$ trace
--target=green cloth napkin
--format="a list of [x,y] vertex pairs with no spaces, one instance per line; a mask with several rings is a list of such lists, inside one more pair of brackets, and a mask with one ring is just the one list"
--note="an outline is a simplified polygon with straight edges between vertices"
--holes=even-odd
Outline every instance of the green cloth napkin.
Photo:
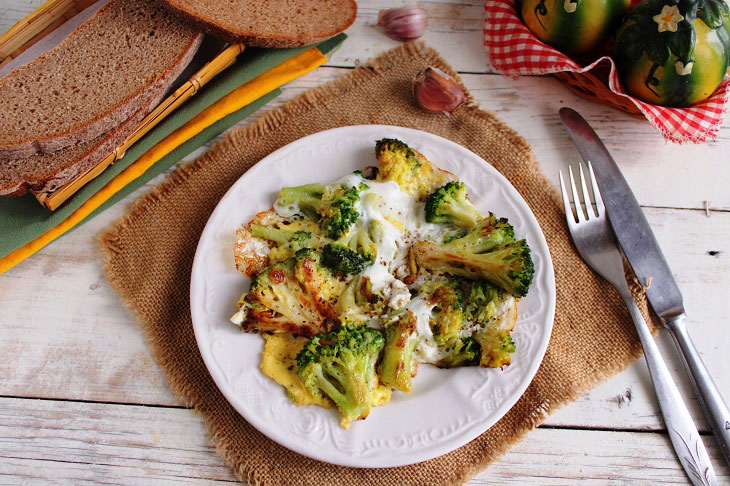
[[[42,207],[31,193],[21,197],[0,199],[0,259],[50,230],[64,220],[111,180],[155,145],[216,101],[240,86],[312,47],[316,47],[327,56],[347,38],[346,34],[340,34],[316,45],[289,49],[273,49],[247,48],[235,64],[230,67],[205,86],[195,95],[127,150],[126,155],[86,185],[54,212]],[[80,223],[76,227],[92,218],[164,171],[190,153],[249,115],[281,93],[279,88],[253,103],[221,119],[172,151],[137,179],[125,187],[103,204]]]

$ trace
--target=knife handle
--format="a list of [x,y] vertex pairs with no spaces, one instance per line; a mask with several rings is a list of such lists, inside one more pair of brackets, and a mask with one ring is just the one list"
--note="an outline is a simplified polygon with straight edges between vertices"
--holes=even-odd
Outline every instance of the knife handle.
[[711,427],[726,461],[730,464],[730,412],[713,380],[695,347],[687,331],[685,323],[685,314],[681,314],[675,317],[664,320],[664,324],[670,332],[679,350],[697,396],[699,402],[708,422]]
[[659,404],[669,436],[679,459],[690,481],[697,486],[717,486],[717,480],[708,455],[695,424],[664,361],[644,319],[626,283],[617,287],[627,306],[635,325],[638,333]]

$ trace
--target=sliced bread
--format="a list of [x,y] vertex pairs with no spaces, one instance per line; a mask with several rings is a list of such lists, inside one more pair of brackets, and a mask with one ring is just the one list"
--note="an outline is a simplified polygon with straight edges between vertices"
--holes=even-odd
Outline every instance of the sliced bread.
[[178,14],[184,19],[197,25],[206,32],[231,42],[239,42],[250,46],[269,47],[295,47],[310,44],[333,36],[345,30],[355,21],[357,6],[354,0],[161,0],[162,4]]
[[152,98],[146,107],[138,111],[118,126],[94,139],[71,146],[49,154],[37,154],[21,159],[0,160],[0,196],[21,196],[29,190],[39,192],[52,192],[72,180],[78,175],[90,169],[123,143],[134,131],[147,114],[151,112],[164,98],[169,85],[182,73],[186,66],[181,63],[166,74],[161,85],[153,89]]
[[0,79],[0,159],[15,159],[39,153],[50,153],[94,139],[117,126],[148,105],[160,87],[173,82],[168,73],[190,61],[202,39],[202,34],[149,0],[112,0],[56,47]]

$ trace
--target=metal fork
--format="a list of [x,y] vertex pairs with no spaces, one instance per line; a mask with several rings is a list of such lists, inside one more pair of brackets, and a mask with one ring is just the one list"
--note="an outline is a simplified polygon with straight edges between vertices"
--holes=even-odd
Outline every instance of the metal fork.
[[636,326],[664,420],[674,448],[683,467],[692,483],[696,485],[717,485],[715,474],[697,429],[671,376],[646,323],[643,318],[626,282],[620,250],[607,218],[604,206],[590,162],[588,169],[595,205],[594,210],[586,183],[582,165],[579,165],[580,181],[583,197],[582,206],[571,167],[569,169],[570,184],[575,208],[574,215],[561,172],[560,177],[561,191],[569,230],[578,252],[590,267],[615,287],[625,303]]

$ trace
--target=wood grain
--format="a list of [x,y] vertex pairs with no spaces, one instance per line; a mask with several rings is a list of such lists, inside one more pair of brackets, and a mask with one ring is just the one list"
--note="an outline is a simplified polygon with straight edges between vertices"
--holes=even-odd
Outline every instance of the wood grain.
[[[0,398],[0,413],[4,440],[0,442],[0,460],[5,474],[10,475],[19,483],[28,480],[84,481],[123,485],[153,482],[157,484],[207,484],[212,481],[232,482],[236,479],[209,444],[201,419],[189,410],[108,404],[85,404],[59,401]],[[580,481],[590,480],[608,484],[684,484],[683,472],[672,456],[667,454],[669,439],[665,434],[553,429],[536,429],[499,461],[473,479],[469,484],[576,484]],[[705,441],[712,459],[720,465],[718,447],[709,440]],[[716,472],[721,485],[730,479],[730,471],[725,467],[718,467]]]

